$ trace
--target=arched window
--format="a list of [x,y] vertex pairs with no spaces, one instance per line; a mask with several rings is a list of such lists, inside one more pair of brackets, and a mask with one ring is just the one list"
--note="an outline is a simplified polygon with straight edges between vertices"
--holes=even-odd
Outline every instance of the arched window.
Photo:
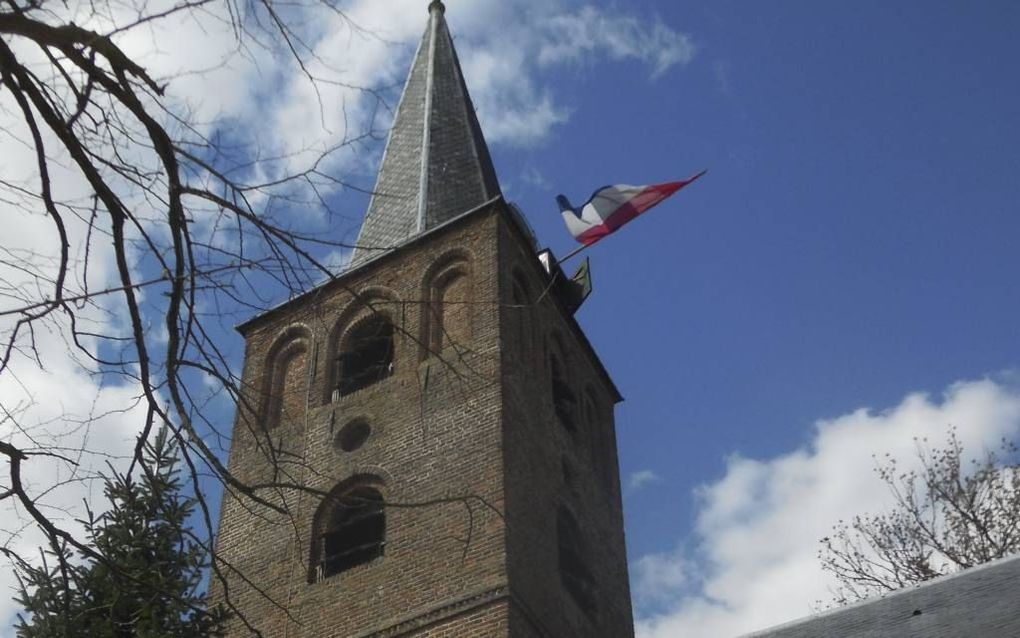
[[598,407],[599,402],[593,389],[589,386],[585,392],[585,427],[590,434],[592,463],[596,474],[599,478],[604,488],[609,492],[612,488],[612,452],[613,448],[610,439],[610,430],[601,420]]
[[266,361],[265,380],[263,388],[263,402],[262,419],[264,427],[268,429],[299,419],[304,410],[306,401],[308,357],[308,342],[303,333],[299,332],[285,337],[271,349]]
[[394,351],[394,327],[388,316],[380,312],[369,316],[355,325],[344,338],[336,362],[335,378],[339,395],[346,395],[366,387],[391,375],[393,371]]
[[572,436],[576,436],[577,428],[575,413],[576,409],[576,398],[567,380],[563,362],[560,356],[555,350],[550,356],[550,368],[553,404],[555,413],[559,422]]
[[451,257],[441,260],[430,269],[425,279],[424,290],[424,298],[426,303],[422,324],[423,359],[432,353],[438,353],[451,346],[465,346],[471,336],[471,280],[468,259],[458,252]]
[[437,284],[435,292],[435,301],[432,305],[432,327],[431,343],[434,350],[439,351],[454,345],[464,346],[470,337],[470,327],[469,280],[464,270],[456,269],[446,274]]
[[370,562],[384,554],[386,521],[382,494],[374,487],[362,484],[328,496],[323,502],[315,517],[312,544],[311,581],[315,582],[340,573],[358,565]]
[[581,530],[576,520],[567,508],[561,505],[557,511],[557,529],[558,567],[562,585],[582,610],[590,614],[596,610],[594,582],[588,564],[587,550],[582,537]]

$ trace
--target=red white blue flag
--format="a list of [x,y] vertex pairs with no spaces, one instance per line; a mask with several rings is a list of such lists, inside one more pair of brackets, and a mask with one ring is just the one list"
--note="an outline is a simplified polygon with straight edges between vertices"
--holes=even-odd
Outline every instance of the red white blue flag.
[[704,175],[706,171],[702,171],[689,179],[645,186],[618,185],[604,187],[595,191],[589,200],[578,209],[572,206],[565,196],[559,195],[557,200],[568,229],[577,241],[585,245],[591,245],[612,233],[625,224],[662,201],[677,191]]

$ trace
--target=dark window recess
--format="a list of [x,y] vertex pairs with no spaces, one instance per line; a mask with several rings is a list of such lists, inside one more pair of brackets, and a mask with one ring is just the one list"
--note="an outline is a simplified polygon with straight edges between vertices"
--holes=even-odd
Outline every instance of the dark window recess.
[[392,374],[394,351],[392,323],[384,316],[378,315],[369,318],[354,328],[347,337],[343,349],[338,358],[338,388],[341,395],[345,395],[366,387]]
[[361,448],[371,434],[371,428],[367,422],[360,420],[355,420],[345,425],[336,436],[336,443],[344,452],[351,452]]
[[320,554],[316,576],[317,581],[338,574],[355,566],[369,562],[384,554],[385,516],[381,494],[373,488],[362,487],[339,497],[323,522],[323,531],[319,540]]
[[561,506],[557,513],[558,566],[562,585],[583,611],[590,616],[595,614],[597,610],[594,581],[585,556],[586,552],[577,522],[566,508]]
[[529,320],[531,308],[530,296],[527,287],[519,273],[514,275],[512,289],[512,311],[514,320],[513,337],[516,341],[515,345],[522,354],[526,354],[529,348],[528,339]]
[[467,276],[460,270],[456,270],[445,275],[432,292],[434,299],[431,305],[430,343],[433,353],[437,353],[450,346],[464,346],[470,337],[470,312]]
[[[268,382],[266,388],[263,422],[266,429],[271,429],[281,424],[284,419],[285,408],[289,407],[293,410],[295,397],[303,395],[305,359],[306,348],[302,340],[296,339],[281,350],[272,355],[269,362]],[[287,389],[291,389],[289,398]],[[287,406],[288,398],[291,405]]]
[[592,461],[603,488],[608,492],[613,493],[612,469],[614,462],[612,455],[612,444],[609,437],[613,434],[601,421],[593,392],[589,389],[585,406],[586,429],[592,433],[593,444],[592,449]]
[[576,433],[577,428],[575,419],[576,399],[562,372],[562,364],[554,356],[551,362],[552,394],[554,409],[559,421],[572,435]]

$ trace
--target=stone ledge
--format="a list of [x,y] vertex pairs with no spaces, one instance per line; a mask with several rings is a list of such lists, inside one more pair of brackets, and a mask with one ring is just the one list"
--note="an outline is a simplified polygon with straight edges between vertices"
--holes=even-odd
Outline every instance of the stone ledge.
[[501,599],[509,597],[508,588],[504,585],[493,588],[444,603],[424,613],[378,629],[374,629],[360,635],[356,638],[395,638],[406,634],[449,619]]

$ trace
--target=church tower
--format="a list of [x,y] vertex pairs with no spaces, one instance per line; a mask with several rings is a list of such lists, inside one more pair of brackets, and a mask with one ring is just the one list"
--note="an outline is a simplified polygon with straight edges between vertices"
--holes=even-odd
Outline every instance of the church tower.
[[268,637],[628,637],[633,635],[613,413],[620,395],[573,316],[576,305],[553,258],[537,251],[534,238],[517,210],[503,199],[446,24],[442,2],[435,0],[398,107],[372,198],[349,268],[338,277],[239,326],[247,345],[243,380],[247,393],[235,421],[229,470],[246,483],[278,486],[257,493],[279,509],[258,506],[227,488],[216,548],[225,585],[213,577],[213,597],[223,600],[224,586],[243,617],[232,620],[231,637],[253,635],[252,626]]

